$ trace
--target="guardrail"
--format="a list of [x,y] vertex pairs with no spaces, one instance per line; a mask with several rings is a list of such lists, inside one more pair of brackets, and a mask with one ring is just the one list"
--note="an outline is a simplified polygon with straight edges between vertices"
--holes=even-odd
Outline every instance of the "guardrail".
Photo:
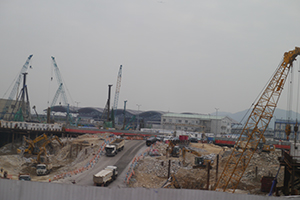
[[[94,167],[98,162],[100,158],[103,154],[105,147],[112,139],[115,139],[112,137],[108,137],[108,135],[106,141],[105,139],[101,146],[98,150],[94,157],[83,167],[67,172],[59,174],[60,175],[55,175],[53,179],[52,179],[53,181],[68,177],[70,177],[79,173],[81,173]],[[48,180],[51,181],[51,179]]]

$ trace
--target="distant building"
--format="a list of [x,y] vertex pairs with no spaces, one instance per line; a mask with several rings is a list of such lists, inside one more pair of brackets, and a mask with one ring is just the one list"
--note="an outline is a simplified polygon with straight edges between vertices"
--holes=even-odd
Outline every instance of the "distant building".
[[[296,121],[289,120],[277,119],[276,118],[274,125],[274,138],[276,139],[283,140],[287,140],[287,136],[285,132],[286,126],[288,124],[290,124],[291,128],[291,132],[289,136],[289,139],[292,140],[295,138],[295,133],[294,128],[296,124]],[[295,139],[299,140],[299,131]]]
[[161,118],[161,126],[163,129],[172,130],[176,130],[192,132],[203,132],[207,133],[224,134],[230,134],[231,132],[231,125],[234,121],[234,120],[226,116],[203,115],[199,114],[186,114],[166,113],[168,114],[163,114]]

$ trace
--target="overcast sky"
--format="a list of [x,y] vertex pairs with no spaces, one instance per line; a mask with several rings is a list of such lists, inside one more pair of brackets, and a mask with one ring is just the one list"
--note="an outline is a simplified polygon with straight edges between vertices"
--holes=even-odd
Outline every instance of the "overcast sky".
[[[64,0],[43,1],[37,0],[0,0],[0,6],[0,92],[1,98],[9,96],[10,90],[6,93],[18,74],[29,55],[33,54],[31,63],[32,69],[28,69],[27,83],[31,106],[35,105],[40,114],[51,102],[58,87],[52,68],[51,56],[54,56],[70,96],[68,96],[70,104],[81,107],[105,107],[109,84],[113,84],[111,106],[113,103],[119,67],[123,65],[122,81],[119,99],[118,108],[122,108],[126,99],[128,109],[138,109],[137,104],[141,104],[140,109],[144,111],[155,110],[175,112],[213,113],[217,107],[219,112],[236,112],[249,108],[280,63],[284,53],[300,45],[300,0],[283,1],[275,0],[250,1],[230,0],[209,0],[205,1],[193,0]],[[286,109],[285,95],[280,98],[279,108]]]

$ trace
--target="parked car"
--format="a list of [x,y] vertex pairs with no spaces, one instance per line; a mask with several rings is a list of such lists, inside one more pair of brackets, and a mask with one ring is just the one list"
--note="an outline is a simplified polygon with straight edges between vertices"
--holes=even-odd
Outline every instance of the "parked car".
[[198,138],[194,137],[190,137],[189,140],[191,143],[198,143]]

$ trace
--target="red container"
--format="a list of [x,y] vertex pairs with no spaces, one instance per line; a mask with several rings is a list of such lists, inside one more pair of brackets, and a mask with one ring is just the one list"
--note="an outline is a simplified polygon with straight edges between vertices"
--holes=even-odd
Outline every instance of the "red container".
[[180,135],[179,138],[180,141],[187,141],[188,139],[188,135]]

